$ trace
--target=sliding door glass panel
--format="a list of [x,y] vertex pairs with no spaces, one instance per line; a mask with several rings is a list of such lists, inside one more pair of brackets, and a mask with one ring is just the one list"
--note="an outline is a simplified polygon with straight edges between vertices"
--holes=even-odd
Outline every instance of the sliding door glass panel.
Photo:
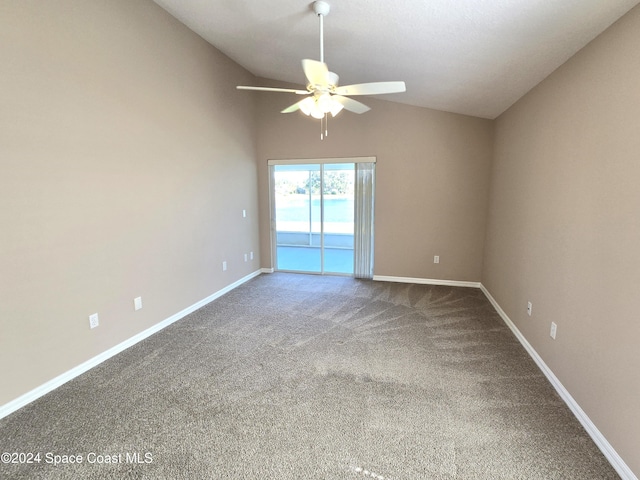
[[323,235],[322,239],[323,253],[323,271],[329,273],[353,274],[354,262],[354,201],[355,167],[353,163],[342,163],[338,164],[324,164],[322,171],[322,197]]
[[320,165],[276,165],[274,169],[274,189],[276,244],[276,270],[322,273],[321,236],[321,214]]

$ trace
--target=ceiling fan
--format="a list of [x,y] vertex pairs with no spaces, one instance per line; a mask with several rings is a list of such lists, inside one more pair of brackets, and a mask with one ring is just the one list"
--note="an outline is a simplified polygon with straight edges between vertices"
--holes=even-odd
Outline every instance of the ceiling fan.
[[323,1],[314,1],[313,9],[319,19],[320,29],[320,61],[308,59],[302,59],[303,70],[308,82],[306,90],[298,89],[246,86],[237,86],[237,89],[293,93],[300,95],[305,95],[305,98],[284,109],[280,113],[290,113],[299,110],[305,114],[321,120],[321,140],[328,134],[327,120],[330,113],[333,118],[343,109],[359,114],[367,112],[370,108],[362,103],[346,96],[361,95],[373,95],[406,92],[406,87],[404,81],[395,81],[366,83],[343,86],[338,86],[339,75],[329,71],[328,67],[324,60],[323,25],[323,19],[330,11],[330,5]]

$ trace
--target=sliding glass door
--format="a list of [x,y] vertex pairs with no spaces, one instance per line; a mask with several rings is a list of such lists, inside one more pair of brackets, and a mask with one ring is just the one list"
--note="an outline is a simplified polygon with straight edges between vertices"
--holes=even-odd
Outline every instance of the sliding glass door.
[[273,167],[274,213],[275,218],[276,270],[320,273],[353,274],[354,194],[354,164],[341,164],[315,164],[277,165]]
[[352,275],[361,278],[371,278],[373,274],[373,218],[374,176],[375,158],[367,157],[363,159],[323,159],[314,161],[298,162],[292,160],[270,161],[271,186],[273,249],[276,270],[310,273]]

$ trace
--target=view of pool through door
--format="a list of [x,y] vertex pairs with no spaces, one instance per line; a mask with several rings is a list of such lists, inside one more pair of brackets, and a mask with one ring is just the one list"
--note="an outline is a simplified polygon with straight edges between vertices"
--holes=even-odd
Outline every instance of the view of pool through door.
[[322,273],[352,275],[354,271],[354,211],[355,163],[280,164],[272,166],[272,219],[274,235],[276,270],[312,273]]

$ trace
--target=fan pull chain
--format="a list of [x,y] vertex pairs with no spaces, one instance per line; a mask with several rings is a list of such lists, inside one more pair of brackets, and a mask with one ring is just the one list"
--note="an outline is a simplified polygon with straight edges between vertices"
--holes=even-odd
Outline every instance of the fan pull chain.
[[[321,117],[321,121],[320,126],[321,134],[320,136],[321,140],[322,140],[328,136],[328,114],[325,114],[324,117]],[[324,126],[323,124],[324,121]]]

